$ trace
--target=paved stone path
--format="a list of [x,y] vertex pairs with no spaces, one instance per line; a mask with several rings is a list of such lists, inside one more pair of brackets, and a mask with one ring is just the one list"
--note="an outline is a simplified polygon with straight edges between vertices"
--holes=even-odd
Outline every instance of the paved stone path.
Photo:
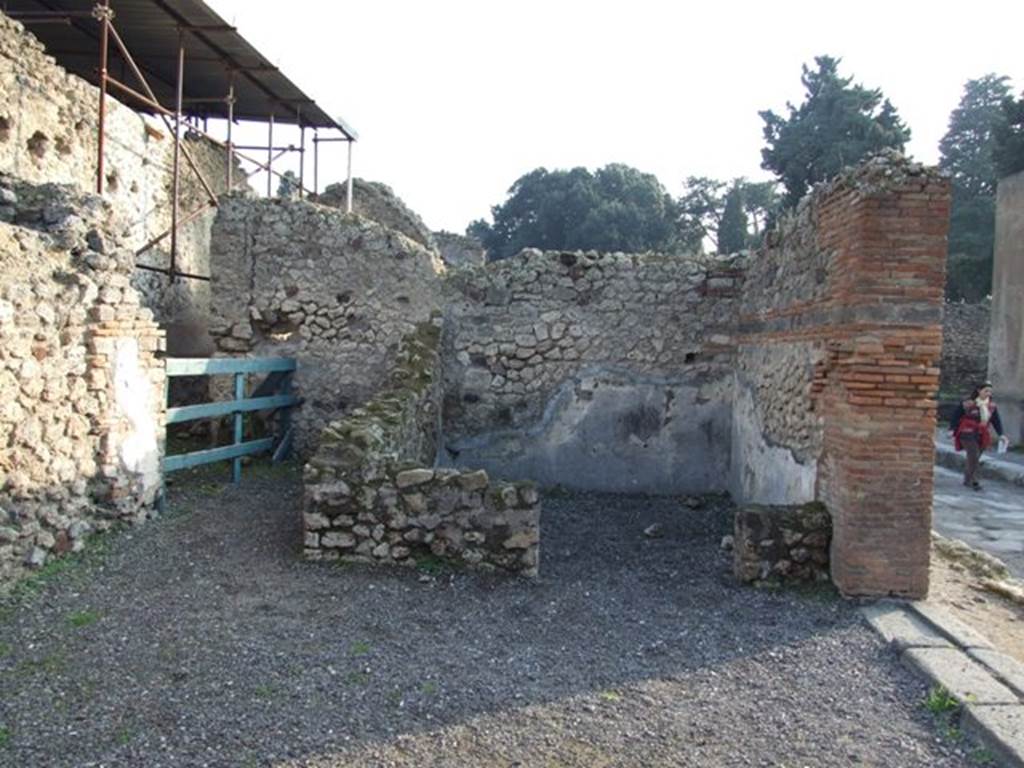
[[1024,487],[996,480],[983,480],[983,491],[974,491],[963,486],[961,474],[942,467],[935,467],[934,528],[942,535],[961,540],[973,547],[986,551],[1004,561],[1017,578],[1024,579]]

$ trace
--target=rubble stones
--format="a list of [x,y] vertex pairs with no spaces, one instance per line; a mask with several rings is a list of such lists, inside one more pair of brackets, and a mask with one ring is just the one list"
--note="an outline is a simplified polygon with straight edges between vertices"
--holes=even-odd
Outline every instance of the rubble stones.
[[[438,346],[440,342],[438,328],[428,321],[406,338],[398,353],[390,387],[346,417],[332,421],[322,434],[319,447],[305,467],[304,517],[306,558],[315,560],[340,550],[340,557],[411,566],[424,556],[446,557],[480,569],[500,569],[532,576],[537,575],[540,507],[538,491],[531,483],[492,482],[485,471],[427,468],[433,465],[437,448],[437,410],[440,398]],[[348,492],[340,494],[330,490],[344,484]]]
[[745,583],[812,581],[827,581],[829,577],[829,543],[831,539],[831,519],[824,505],[815,502],[799,506],[770,506],[746,505],[736,510],[734,536],[723,538],[722,549],[732,548],[734,556],[734,572],[737,579]]

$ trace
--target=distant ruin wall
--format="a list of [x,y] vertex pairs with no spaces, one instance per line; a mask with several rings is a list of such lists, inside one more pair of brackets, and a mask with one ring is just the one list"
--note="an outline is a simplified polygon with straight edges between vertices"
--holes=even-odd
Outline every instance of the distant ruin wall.
[[743,434],[734,429],[733,470],[736,495],[746,502],[798,504],[815,499],[825,502],[835,525],[831,556],[833,579],[845,594],[924,596],[928,588],[936,391],[938,386],[949,183],[940,174],[886,153],[816,190],[769,238],[766,249],[751,259],[739,323],[736,422],[757,425]]
[[164,368],[157,356],[164,337],[130,282],[133,255],[110,235],[111,210],[99,197],[79,197],[69,188],[51,185],[35,188],[0,175],[0,195],[8,222],[0,223],[0,463],[0,590],[30,567],[40,567],[52,556],[81,549],[89,533],[108,527],[113,520],[140,520],[160,488]]
[[[359,178],[353,178],[353,212],[402,234],[425,248],[435,249],[436,245],[432,233],[418,214],[407,206],[404,202],[388,185]],[[335,183],[327,186],[314,200],[320,204],[345,211],[347,203],[347,183]]]
[[239,196],[224,197],[213,228],[211,261],[216,279],[210,327],[221,355],[290,356],[298,358],[297,394],[306,400],[295,416],[297,447],[305,455],[315,447],[317,436],[329,421],[372,398],[393,368],[400,340],[440,307],[440,264],[435,254],[398,233],[362,217],[306,201],[252,199]]
[[433,232],[434,241],[446,266],[450,269],[454,269],[466,267],[481,266],[486,262],[486,250],[481,242],[477,239],[444,231]]
[[992,303],[990,299],[977,303],[946,301],[943,314],[943,334],[941,364],[940,390],[944,397],[958,399],[968,395],[973,388],[986,380],[988,373],[989,339]]
[[525,251],[512,259],[454,272],[446,279],[445,395],[445,451],[440,461],[482,468],[499,477],[527,477],[542,483],[611,491],[698,492],[724,489],[722,468],[728,464],[734,355],[731,333],[740,274],[732,259],[560,252]]
[[[98,89],[60,68],[38,40],[19,23],[0,13],[0,171],[29,182],[71,184],[87,194],[96,190]],[[173,137],[159,120],[144,117],[108,96],[106,122],[104,197],[111,203],[123,230],[118,234],[126,247],[136,249],[170,228]],[[209,301],[209,284],[183,280],[172,286],[164,275],[136,270],[131,279],[161,323],[194,311],[205,316]],[[209,275],[209,236],[213,210],[180,228],[178,269],[195,274]],[[187,140],[185,145],[217,195],[226,190],[226,153],[203,139]],[[188,213],[206,202],[207,196],[184,160],[181,178],[181,210]],[[167,241],[139,258],[140,262],[167,267]]]

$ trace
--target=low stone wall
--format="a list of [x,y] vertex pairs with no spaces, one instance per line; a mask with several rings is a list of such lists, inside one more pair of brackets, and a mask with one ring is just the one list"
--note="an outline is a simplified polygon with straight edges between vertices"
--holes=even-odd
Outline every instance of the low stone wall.
[[829,581],[829,546],[831,539],[831,518],[822,503],[812,502],[804,505],[781,507],[750,505],[742,507],[736,511],[733,546],[734,556],[734,574],[739,581],[746,583],[817,581]]
[[433,468],[439,412],[438,327],[426,324],[404,340],[389,387],[368,403],[325,428],[316,453],[305,466],[304,527],[305,556],[310,559],[342,559],[348,561],[412,565],[429,557],[439,557],[482,569],[499,569],[535,576],[538,568],[540,503],[533,484],[492,483],[485,472]]
[[944,308],[940,384],[940,391],[946,398],[961,399],[980,383],[986,381],[988,374],[989,338],[992,305],[990,299],[979,303],[953,302],[947,301]]
[[315,451],[317,438],[327,423],[372,398],[388,378],[402,337],[430,318],[440,305],[440,263],[435,253],[369,219],[303,200],[272,200],[232,196],[223,198],[213,229],[211,263],[218,277],[212,309],[211,329],[218,351],[224,355],[289,356],[297,358],[296,393],[306,401],[295,416],[296,446],[303,457]]
[[118,242],[110,205],[95,196],[79,197],[72,188],[53,185],[35,187],[0,176],[0,199],[3,203],[0,232],[0,447],[0,589],[10,584],[28,568],[41,566],[52,556],[81,549],[88,533],[108,527],[115,520],[142,520],[161,486],[160,463],[163,441],[164,366],[157,356],[164,337],[130,282],[134,254]]

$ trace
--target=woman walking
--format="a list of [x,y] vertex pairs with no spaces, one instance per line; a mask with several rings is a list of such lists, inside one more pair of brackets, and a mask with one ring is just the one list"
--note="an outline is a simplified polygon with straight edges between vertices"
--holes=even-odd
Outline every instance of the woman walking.
[[981,455],[992,443],[991,429],[995,429],[1001,443],[1006,444],[1009,440],[1004,434],[1000,417],[996,405],[992,399],[992,385],[986,381],[972,392],[970,398],[963,401],[954,412],[950,425],[954,437],[956,451],[966,451],[966,462],[964,478],[964,485],[976,490],[981,490],[981,486],[976,478]]

